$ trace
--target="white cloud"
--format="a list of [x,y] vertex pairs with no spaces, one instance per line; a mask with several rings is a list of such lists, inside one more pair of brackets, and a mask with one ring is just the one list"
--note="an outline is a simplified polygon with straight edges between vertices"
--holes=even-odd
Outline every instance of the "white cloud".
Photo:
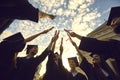
[[86,21],[90,22],[90,21],[95,19],[101,16],[100,15],[98,12],[92,12],[87,14],[83,17],[83,22],[87,22]]
[[57,15],[58,15],[62,16],[63,12],[63,10],[64,9],[60,8],[57,10]]
[[85,0],[90,3],[94,3],[95,0]]
[[89,6],[86,4],[84,4],[80,6],[80,8],[85,9]]
[[76,14],[76,12],[75,11],[71,11],[71,16],[75,16]]
[[52,13],[56,13],[57,12],[55,8],[53,11],[52,9]]
[[79,5],[79,3],[77,3],[77,0],[70,0],[69,2],[68,9],[72,10],[76,9]]
[[64,14],[65,16],[69,16],[71,13],[71,11],[69,10],[64,10]]

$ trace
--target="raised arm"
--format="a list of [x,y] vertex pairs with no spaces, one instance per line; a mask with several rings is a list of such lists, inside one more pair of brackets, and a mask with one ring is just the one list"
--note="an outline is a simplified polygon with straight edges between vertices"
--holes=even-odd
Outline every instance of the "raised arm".
[[25,42],[30,42],[31,41],[42,34],[46,34],[47,33],[55,27],[52,27],[39,33],[31,36],[25,39]]
[[80,58],[81,60],[82,58],[82,61],[79,66],[86,74],[89,80],[96,80],[96,77],[92,77],[91,74],[95,75],[95,73],[92,66],[87,60],[81,53],[79,50],[79,49],[76,44],[71,38],[69,34],[68,35],[72,44],[76,49],[78,53],[78,55]]
[[82,36],[74,32],[70,32],[70,30],[63,29],[65,30],[63,31],[66,31],[71,37],[75,37],[79,39],[80,41],[82,38]]
[[42,53],[42,54],[37,57],[36,58],[36,62],[35,60],[36,64],[37,65],[43,61],[47,56],[48,55],[54,52],[51,51],[53,44],[54,38],[53,36],[48,46]]
[[39,14],[39,18],[46,18],[47,17],[51,19],[53,19],[57,16],[51,15],[53,14],[48,14],[44,12],[40,11]]
[[60,57],[62,57],[63,51],[63,38],[61,38],[60,50],[59,48],[60,52]]
[[75,48],[78,53],[79,57],[81,57],[82,60],[84,57],[81,53],[77,45],[72,39],[70,36],[70,34],[67,34],[70,40],[70,41]]
[[59,33],[61,32],[57,31],[56,31],[53,38],[54,38],[53,41],[52,51],[54,52],[57,39],[59,38]]

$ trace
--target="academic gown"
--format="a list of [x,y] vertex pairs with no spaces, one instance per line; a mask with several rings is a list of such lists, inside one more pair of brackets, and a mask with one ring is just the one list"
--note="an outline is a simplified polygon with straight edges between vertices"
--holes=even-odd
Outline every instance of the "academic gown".
[[34,58],[34,57],[26,59],[28,58],[26,57],[18,57],[17,60],[17,66],[15,80],[33,80],[34,76],[35,73],[38,66],[47,56],[49,52],[49,50],[47,47],[42,53],[42,54]]
[[2,41],[0,44],[0,80],[13,80],[15,65],[14,67],[14,63],[13,59],[16,52],[22,51],[25,46],[25,45],[26,44],[21,42],[23,41],[15,43],[13,41],[13,43],[5,41]]
[[[86,59],[87,58],[83,58],[82,63],[81,61],[80,67],[86,74],[88,78],[88,80],[119,80],[115,75],[114,73],[108,65],[107,63],[102,61],[101,68],[99,67],[95,64],[93,65],[89,63]],[[108,75],[108,77],[105,77],[105,76],[101,70],[102,69],[104,69],[105,73],[106,71]]]
[[0,7],[1,13],[0,14],[0,18],[4,18],[19,19],[23,19],[21,20],[26,19],[31,20],[37,22],[38,22],[38,16],[39,10],[32,6],[28,1],[29,0],[1,0],[0,3]]
[[8,28],[10,24],[14,21],[14,19],[26,20],[30,20],[36,22],[38,22],[39,17],[38,19],[39,11],[39,10],[31,5],[28,1],[29,0],[0,0],[0,11],[1,9],[0,14],[0,22],[1,20],[0,25],[0,34],[7,28]]
[[1,35],[3,31],[8,28],[10,24],[15,20],[13,19],[0,19],[0,33]]
[[54,58],[55,56],[53,52],[51,50],[51,52],[48,57],[48,63],[47,61],[45,76],[44,74],[43,80],[67,80],[67,76],[66,71],[67,71],[64,67],[62,63],[62,60],[60,59],[58,60],[58,64],[56,64]]
[[71,72],[68,72],[68,79],[66,80],[87,80],[87,79],[83,74],[79,73],[77,73],[74,77]]
[[120,41],[116,40],[102,41],[98,40],[94,38],[90,38],[84,37],[81,39],[81,42],[79,46],[79,49],[82,50],[86,51],[91,52],[94,54],[104,55],[105,60],[106,59],[111,58],[115,58],[116,60],[117,65],[119,73],[120,75]]

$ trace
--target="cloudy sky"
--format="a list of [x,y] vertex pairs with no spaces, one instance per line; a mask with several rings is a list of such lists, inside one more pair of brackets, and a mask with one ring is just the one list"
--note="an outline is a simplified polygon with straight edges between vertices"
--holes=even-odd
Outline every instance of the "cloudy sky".
[[[63,37],[64,41],[64,53],[63,58],[65,63],[68,60],[64,60],[68,57],[77,55],[74,53],[76,53],[74,49],[70,43],[66,34],[63,29],[69,29],[83,36],[85,36],[96,28],[100,25],[104,23],[108,18],[109,12],[111,7],[118,6],[120,5],[120,0],[29,0],[30,3],[35,7],[44,12],[56,15],[56,19],[52,20],[48,18],[44,19],[39,19],[39,22],[37,23],[31,21],[25,20],[16,20],[11,24],[9,28],[4,31],[0,37],[0,41],[2,41],[2,39],[13,34],[18,33],[16,32],[21,32],[25,38],[26,38],[32,35],[40,32],[44,30],[54,26],[55,28],[47,34],[39,36],[39,37],[32,41],[27,44],[38,44],[39,46],[39,53],[38,55],[46,48],[49,43],[49,42],[55,31],[56,30],[60,30],[60,36],[58,42],[57,40],[56,51],[60,50],[59,49],[59,46],[61,37]],[[19,56],[24,56],[25,51],[24,51],[20,53]],[[79,46],[79,40],[75,39],[73,39],[78,44]],[[67,65],[66,66],[67,68]]]

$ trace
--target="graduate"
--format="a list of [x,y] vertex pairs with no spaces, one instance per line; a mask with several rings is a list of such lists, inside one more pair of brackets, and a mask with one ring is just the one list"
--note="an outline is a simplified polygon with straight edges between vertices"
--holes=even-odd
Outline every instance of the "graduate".
[[8,80],[11,79],[12,80],[13,76],[14,64],[14,60],[13,62],[14,58],[14,57],[16,54],[17,53],[23,50],[25,46],[26,42],[23,40],[25,40],[21,33],[17,33],[4,39],[0,44],[0,54],[1,52],[0,57],[0,79],[4,80]]
[[[49,44],[47,48],[41,53],[42,54],[36,57],[34,57],[38,52],[38,45],[27,45],[26,52],[27,55],[24,57],[17,57],[17,61],[15,62],[17,62],[16,64],[17,68],[16,66],[16,71],[15,80],[33,80],[36,70],[39,64],[42,63],[43,59],[44,61],[45,59],[49,53],[50,51],[50,47],[53,45]],[[53,29],[53,26],[52,28],[45,30],[40,33],[38,33],[38,34],[33,36],[30,38],[26,39],[26,41],[32,41],[30,40],[38,36],[39,35],[40,37],[41,34],[45,34],[49,32],[49,31]]]
[[112,70],[106,62],[104,58],[104,56],[96,54],[93,54],[89,55],[93,58],[92,61],[93,61],[92,64],[90,63],[89,62],[80,51],[78,47],[77,46],[77,45],[72,39],[69,34],[68,35],[70,39],[70,41],[75,48],[77,52],[78,57],[79,55],[79,59],[81,62],[79,65],[79,66],[86,74],[88,78],[88,80],[102,80],[100,79],[105,80],[119,80],[117,76],[116,76]]
[[44,75],[43,80],[67,80],[66,70],[63,65],[62,60],[63,46],[63,37],[61,40],[60,49],[59,47],[60,53],[60,55],[58,52],[54,52],[57,39],[59,38],[59,31],[56,31],[53,38],[51,40],[52,45],[51,49],[51,53],[48,55],[48,60],[46,66],[46,71]]
[[3,40],[0,44],[0,54],[1,52],[0,57],[0,79],[5,80],[11,80],[9,79],[13,80],[14,74],[16,67],[16,60],[17,54],[23,50],[26,44],[26,43],[31,41],[37,37],[42,34],[44,34],[48,32],[53,29],[53,27],[49,29],[47,29],[35,35],[33,35],[25,39],[24,39],[23,35],[19,32],[15,34],[4,39]]
[[69,59],[68,57],[68,62],[71,70],[70,71],[69,73],[68,71],[68,80],[87,80],[87,77],[86,79],[85,75],[82,74],[76,70],[76,67],[80,66],[79,65],[78,60],[77,62],[77,57],[70,57]]
[[34,75],[39,64],[46,58],[49,53],[50,50],[48,46],[43,52],[42,53],[42,54],[36,57],[33,57],[37,54],[38,50],[38,46],[36,45],[27,45],[27,51],[26,52],[27,56],[23,57],[17,57],[17,61],[16,66],[17,66],[16,71],[17,77],[15,74],[16,80],[33,80],[34,76]]

